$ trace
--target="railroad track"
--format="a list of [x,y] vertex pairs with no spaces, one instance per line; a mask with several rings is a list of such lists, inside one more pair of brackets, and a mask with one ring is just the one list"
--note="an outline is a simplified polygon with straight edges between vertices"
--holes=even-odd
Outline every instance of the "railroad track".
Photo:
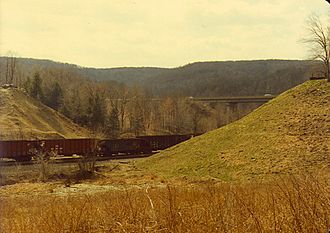
[[[130,159],[141,158],[148,157],[152,155],[158,153],[156,152],[152,152],[154,153],[142,154],[123,155],[105,156],[99,156],[95,157],[96,161],[107,161],[111,160]],[[81,157],[69,157],[65,158],[59,158],[51,159],[48,163],[53,164],[78,163],[81,159],[84,159]],[[30,161],[21,162],[13,161],[0,161],[0,167],[4,166],[29,165],[38,164],[38,162],[34,160]]]

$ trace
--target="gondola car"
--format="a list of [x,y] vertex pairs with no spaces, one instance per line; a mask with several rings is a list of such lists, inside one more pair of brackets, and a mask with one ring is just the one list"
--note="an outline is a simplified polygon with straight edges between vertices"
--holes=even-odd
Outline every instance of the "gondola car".
[[170,147],[182,142],[188,140],[194,136],[195,135],[160,135],[156,136],[140,136],[137,138],[142,139],[148,142],[154,151],[161,150],[163,150]]
[[28,161],[32,159],[33,155],[33,149],[41,150],[46,153],[48,152],[55,151],[59,155],[69,156],[74,155],[82,155],[95,154],[107,156],[125,154],[123,155],[132,154],[148,154],[154,151],[162,150],[187,140],[195,135],[160,135],[158,136],[141,136],[136,138],[122,139],[113,139],[99,140],[90,138],[72,139],[58,139],[36,140],[16,140],[0,141],[0,158],[9,158],[14,159],[17,161]]
[[99,143],[100,150],[100,154],[104,156],[109,156],[123,154],[140,154],[144,153],[145,154],[150,153],[152,152],[152,148],[149,143],[145,140],[138,138],[132,138],[128,139],[115,139],[101,140]]
[[0,141],[0,158],[7,158],[14,159],[17,161],[27,161],[31,160],[32,157],[29,152],[34,146],[33,145],[33,141],[23,140],[8,140],[4,141]]
[[94,153],[96,146],[97,141],[94,139],[87,139],[60,139],[38,140],[16,140],[0,141],[0,158],[7,158],[14,159],[17,161],[30,161],[33,156],[33,149],[42,150],[46,152],[56,151],[60,155],[70,156],[75,154],[77,155],[81,155]]
[[97,144],[97,140],[96,139],[86,138],[80,138],[78,139],[59,139],[41,140],[40,142],[44,144],[44,150],[49,152],[50,151],[56,151],[58,155],[68,156],[75,155],[82,155],[94,153],[96,149]]

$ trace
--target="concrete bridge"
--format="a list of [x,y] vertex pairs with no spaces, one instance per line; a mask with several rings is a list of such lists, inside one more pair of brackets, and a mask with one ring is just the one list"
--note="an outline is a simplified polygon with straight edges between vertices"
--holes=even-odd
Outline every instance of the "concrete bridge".
[[243,103],[265,103],[276,97],[277,96],[270,95],[266,95],[264,96],[244,96],[224,97],[200,97],[194,98],[196,97],[190,97],[190,100],[198,102],[217,103],[230,103],[234,104]]
[[219,127],[230,123],[243,117],[257,108],[276,97],[277,96],[269,95],[268,94],[264,96],[244,96],[222,97],[189,97],[190,101],[200,102],[209,105],[213,109],[214,109],[217,115],[217,126]]
[[[254,110],[259,107],[263,104],[271,100],[277,96],[267,94],[263,96],[243,96],[221,97],[187,97],[187,101],[198,102],[202,103],[207,105],[213,109],[217,119],[216,120],[217,127],[223,126],[241,118]],[[157,102],[162,101],[162,98],[153,98],[152,101]],[[121,99],[112,99],[112,101],[124,101]],[[130,101],[133,99],[127,99],[125,101]]]

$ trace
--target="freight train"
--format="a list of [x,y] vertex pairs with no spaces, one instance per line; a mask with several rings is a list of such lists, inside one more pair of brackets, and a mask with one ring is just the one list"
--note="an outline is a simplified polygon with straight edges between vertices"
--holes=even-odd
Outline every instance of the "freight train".
[[16,140],[0,141],[0,158],[9,158],[18,161],[30,161],[33,156],[33,151],[38,150],[42,150],[47,153],[50,152],[56,152],[56,154],[65,156],[78,155],[90,155],[95,154],[99,156],[111,156],[146,154],[156,151],[165,149],[187,140],[197,135],[170,135],[148,136],[140,136],[135,138],[121,139],[103,139],[103,140],[87,138],[83,139],[61,139],[31,140]]

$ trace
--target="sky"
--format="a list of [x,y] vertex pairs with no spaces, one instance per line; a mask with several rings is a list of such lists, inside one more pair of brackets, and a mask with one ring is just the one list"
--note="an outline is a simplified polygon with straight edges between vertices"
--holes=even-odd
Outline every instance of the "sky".
[[76,64],[89,67],[113,67],[142,66],[175,67],[198,61],[248,60],[261,59],[307,59],[307,47],[299,41],[306,35],[306,20],[312,14],[317,14],[323,17],[329,14],[330,5],[324,0],[237,0],[233,1],[223,0],[58,0],[0,0],[0,55],[7,55],[12,54],[16,56],[46,59]]

